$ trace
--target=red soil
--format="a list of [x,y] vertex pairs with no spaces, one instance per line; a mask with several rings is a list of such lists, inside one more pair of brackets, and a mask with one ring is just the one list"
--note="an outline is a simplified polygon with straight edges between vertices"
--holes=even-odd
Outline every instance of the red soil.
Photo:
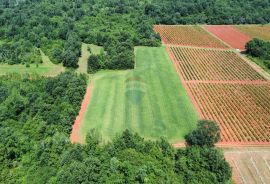
[[205,26],[205,27],[208,31],[212,33],[219,38],[228,44],[232,47],[236,49],[243,50],[245,50],[245,46],[247,42],[251,40],[252,38],[236,29],[232,26],[228,25],[207,25],[209,26]]
[[81,107],[79,114],[76,118],[75,123],[74,121],[72,132],[70,138],[71,142],[74,143],[84,143],[84,142],[81,136],[80,138],[79,132],[82,124],[83,119],[87,109],[89,103],[91,98],[93,86],[93,82],[91,82],[91,83],[88,87],[86,93],[82,102]]

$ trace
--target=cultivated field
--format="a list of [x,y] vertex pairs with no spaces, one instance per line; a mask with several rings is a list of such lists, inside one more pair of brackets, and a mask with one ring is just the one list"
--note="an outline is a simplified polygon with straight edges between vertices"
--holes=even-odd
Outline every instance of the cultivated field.
[[203,118],[214,120],[220,125],[222,138],[221,142],[229,143],[256,144],[265,144],[270,142],[270,85],[269,81],[264,83],[254,84],[245,83],[247,84],[235,83],[187,83],[200,109]]
[[201,118],[214,120],[220,125],[222,138],[221,143],[226,144],[269,144],[270,140],[270,82],[249,65],[246,60],[233,51],[229,50],[205,49],[185,47],[179,47],[171,46],[167,48],[173,60],[191,98],[200,115]]
[[238,149],[235,148],[231,149],[227,149],[224,151],[226,160],[229,162],[233,169],[233,177],[234,181],[238,184],[266,184],[270,183],[270,148],[242,148]]
[[253,38],[259,38],[261,39],[270,41],[270,25],[235,25],[234,27],[247,35]]
[[235,52],[231,51],[220,50],[204,49],[191,48],[181,47],[170,47],[170,51],[175,58],[179,64],[181,73],[183,76],[184,80],[194,80],[198,81],[203,80],[203,81],[208,80],[220,81],[220,80],[224,81],[229,80],[258,80],[265,81],[265,79],[258,73],[242,58],[238,56]]
[[229,25],[206,25],[208,26],[204,26],[207,30],[228,44],[232,47],[236,49],[243,50],[245,50],[245,47],[246,43],[252,39],[251,37],[245,34],[237,29],[233,26]]
[[79,134],[83,140],[89,130],[95,128],[101,132],[102,136],[105,141],[110,140],[115,134],[120,132],[125,129],[129,129],[140,134],[145,138],[152,139],[163,137],[167,138],[171,143],[182,141],[185,135],[196,127],[197,114],[183,86],[180,81],[168,56],[165,48],[158,48],[138,47],[135,49],[136,61],[136,69],[128,71],[102,71],[95,74],[92,81],[93,87],[92,96],[81,126]]
[[154,28],[155,32],[159,33],[161,37],[164,44],[169,44],[187,46],[207,47],[212,48],[228,48],[227,46],[217,39],[211,35],[209,33],[199,26],[175,26],[156,25]]

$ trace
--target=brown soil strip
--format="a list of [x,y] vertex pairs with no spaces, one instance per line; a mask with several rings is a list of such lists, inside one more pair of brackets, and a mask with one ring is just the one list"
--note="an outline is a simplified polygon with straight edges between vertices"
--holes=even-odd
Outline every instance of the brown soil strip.
[[93,86],[93,81],[91,81],[90,85],[88,85],[86,92],[86,93],[82,102],[80,111],[73,125],[72,132],[70,136],[70,139],[72,143],[84,143],[82,138],[81,138],[79,134],[81,126],[82,126],[83,119],[85,115],[88,105],[89,105],[92,94]]

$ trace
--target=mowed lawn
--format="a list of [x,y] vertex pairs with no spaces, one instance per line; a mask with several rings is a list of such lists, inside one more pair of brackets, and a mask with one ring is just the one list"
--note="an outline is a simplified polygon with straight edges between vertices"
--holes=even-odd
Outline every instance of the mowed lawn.
[[94,87],[90,105],[89,105],[80,130],[80,135],[84,138],[89,130],[95,128],[101,133],[103,140],[108,141],[118,133],[126,129],[136,132],[148,139],[155,139],[161,137],[168,139],[172,143],[182,141],[187,133],[194,129],[196,124],[197,116],[196,112],[176,72],[172,63],[167,55],[165,47],[156,48],[142,47],[135,47],[136,63],[136,69],[127,71],[102,71],[95,74],[91,82],[94,82]]
[[38,64],[38,66],[35,64],[30,64],[30,67],[26,67],[25,65],[19,64],[14,65],[4,64],[0,64],[0,75],[4,75],[13,73],[26,74],[37,74],[45,76],[55,76],[65,71],[65,68],[61,65],[59,64],[57,65],[51,62],[49,58],[42,52],[41,51],[41,55],[43,63],[42,64]]

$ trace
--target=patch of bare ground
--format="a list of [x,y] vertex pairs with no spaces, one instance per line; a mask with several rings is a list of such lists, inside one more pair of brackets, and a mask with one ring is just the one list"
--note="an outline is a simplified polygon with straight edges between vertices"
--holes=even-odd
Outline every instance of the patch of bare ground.
[[236,184],[269,184],[270,182],[270,147],[243,147],[241,148],[228,148],[224,149],[225,158],[230,164],[233,170],[233,178]]

